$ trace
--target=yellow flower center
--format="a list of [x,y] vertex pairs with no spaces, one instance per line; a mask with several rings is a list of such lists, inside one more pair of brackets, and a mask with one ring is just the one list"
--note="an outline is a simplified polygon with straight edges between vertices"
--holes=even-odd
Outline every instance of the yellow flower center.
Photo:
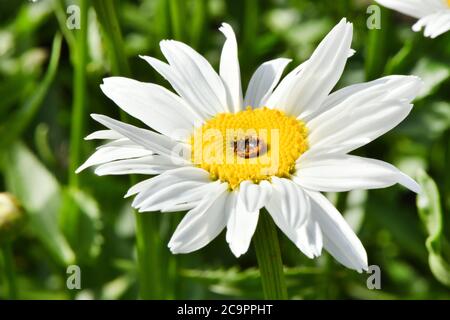
[[208,171],[213,179],[228,182],[231,189],[235,189],[243,180],[250,180],[256,183],[262,180],[269,180],[271,176],[289,177],[295,169],[295,161],[308,149],[307,136],[307,129],[304,123],[294,117],[287,116],[282,111],[265,108],[254,109],[248,108],[235,114],[229,113],[222,113],[217,115],[195,131],[190,140],[192,148],[192,160],[195,165]]
[[450,8],[450,0],[447,0],[447,3]]

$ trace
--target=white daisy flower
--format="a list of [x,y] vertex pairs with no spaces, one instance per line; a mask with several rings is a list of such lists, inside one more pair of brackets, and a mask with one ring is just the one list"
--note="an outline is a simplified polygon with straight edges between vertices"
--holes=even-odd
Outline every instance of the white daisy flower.
[[419,19],[412,27],[413,31],[418,32],[424,28],[424,35],[427,37],[434,38],[450,30],[450,0],[374,0],[384,6],[415,18]]
[[351,55],[352,25],[343,18],[322,41],[309,60],[297,67],[280,81],[284,69],[291,60],[280,58],[265,62],[254,73],[243,96],[235,35],[230,25],[224,23],[220,29],[226,38],[221,57],[219,75],[215,72],[207,60],[187,45],[173,40],[160,42],[161,49],[168,63],[146,56],[142,57],[170,83],[177,94],[157,85],[120,77],[105,78],[101,88],[104,93],[126,112],[158,132],[135,127],[102,115],[92,114],[94,119],[108,128],[89,135],[86,139],[105,139],[111,142],[101,146],[77,171],[96,165],[95,173],[99,175],[141,174],[158,175],[134,185],[125,196],[136,195],[132,205],[140,211],[188,211],[172,236],[168,246],[173,253],[188,253],[204,247],[226,228],[226,240],[236,258],[246,253],[257,225],[260,209],[266,208],[276,224],[309,259],[319,256],[323,248],[346,267],[361,271],[368,268],[366,251],[358,238],[338,211],[322,193],[387,187],[399,183],[416,192],[420,189],[416,182],[388,163],[347,154],[370,142],[398,125],[412,109],[412,102],[421,85],[421,80],[413,76],[391,76],[347,87],[330,94],[342,74],[347,58]]

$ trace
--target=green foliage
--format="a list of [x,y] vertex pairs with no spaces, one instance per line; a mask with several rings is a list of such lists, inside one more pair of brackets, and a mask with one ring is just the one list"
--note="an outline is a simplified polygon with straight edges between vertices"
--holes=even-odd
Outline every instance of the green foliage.
[[75,256],[58,226],[58,212],[61,202],[61,188],[58,182],[29,150],[26,146],[19,142],[17,142],[6,150],[3,155],[2,164],[6,184],[8,189],[19,198],[21,203],[27,212],[30,220],[30,226],[32,230],[59,262],[66,265],[73,263]]
[[[450,287],[450,264],[447,259],[450,257],[449,245],[443,234],[443,220],[439,191],[433,179],[427,175],[424,171],[420,171],[418,175],[418,181],[421,185],[423,190],[417,197],[417,206],[419,211],[419,215],[423,223],[428,234],[426,241],[426,246],[429,255],[428,258],[430,268],[437,280]],[[443,256],[446,252],[447,257]]]
[[[70,187],[64,190],[65,196],[65,205],[75,205],[80,213],[78,217],[79,220],[76,223],[80,231],[77,233],[72,246],[75,250],[78,261],[93,262],[99,255],[101,251],[101,247],[103,242],[103,238],[101,234],[102,225],[100,208],[95,198],[81,190]],[[70,217],[64,216],[64,214],[70,214],[70,210],[63,210],[60,211],[62,214],[59,222],[62,230],[66,230],[66,233],[70,234],[70,228],[74,228],[71,224]]]
[[[12,244],[11,254],[0,260],[0,275],[5,268],[15,274],[17,296],[26,299],[62,299],[85,298],[110,299],[159,298],[262,298],[261,281],[253,249],[238,260],[231,254],[223,235],[201,250],[188,255],[173,256],[167,248],[168,240],[184,213],[165,214],[153,213],[137,216],[123,196],[131,184],[128,177],[97,177],[90,170],[77,176],[73,172],[98,144],[81,140],[84,135],[100,127],[88,118],[88,113],[101,113],[116,118],[127,117],[98,89],[103,77],[112,75],[127,76],[169,87],[167,82],[136,55],[141,54],[162,58],[158,41],[171,38],[186,42],[200,52],[217,68],[224,38],[217,30],[221,22],[229,22],[237,33],[243,85],[247,83],[253,72],[262,62],[279,57],[293,58],[289,71],[309,57],[323,36],[344,16],[354,23],[353,47],[357,52],[349,61],[337,88],[390,74],[415,74],[423,78],[425,86],[407,119],[390,133],[358,150],[357,154],[380,159],[393,163],[406,173],[417,178],[423,189],[415,204],[413,194],[398,186],[382,190],[354,191],[330,197],[360,237],[367,250],[370,264],[380,265],[382,273],[382,290],[369,290],[366,286],[367,274],[358,274],[341,266],[325,253],[319,259],[309,260],[280,232],[281,252],[289,297],[295,299],[450,299],[449,263],[450,159],[450,32],[432,40],[411,31],[412,20],[383,8],[381,30],[368,30],[366,26],[368,2],[353,0],[330,1],[282,0],[197,0],[85,1],[40,0],[0,3],[0,191],[12,192],[22,204],[28,217],[25,227]],[[76,292],[66,289],[66,267],[74,262],[82,268],[82,291]],[[72,30],[66,27],[67,6],[73,3],[82,4],[83,30]],[[11,296],[4,279],[0,276],[0,299]],[[136,119],[125,119],[140,125]]]

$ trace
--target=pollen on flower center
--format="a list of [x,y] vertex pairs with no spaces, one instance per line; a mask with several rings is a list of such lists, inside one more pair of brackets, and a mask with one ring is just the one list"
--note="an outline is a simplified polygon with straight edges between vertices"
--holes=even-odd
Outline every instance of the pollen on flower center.
[[250,180],[256,183],[262,180],[270,180],[270,176],[289,177],[295,169],[295,161],[308,149],[307,134],[307,129],[304,123],[294,117],[287,116],[282,111],[265,108],[253,109],[249,108],[234,114],[230,113],[222,113],[217,115],[195,131],[190,140],[192,147],[192,160],[194,164],[208,171],[213,179],[228,182],[231,189],[238,187],[243,180]]

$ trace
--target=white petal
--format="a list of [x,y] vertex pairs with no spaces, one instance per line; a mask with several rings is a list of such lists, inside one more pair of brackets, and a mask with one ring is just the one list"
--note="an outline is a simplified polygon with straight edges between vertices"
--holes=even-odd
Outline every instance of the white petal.
[[83,139],[88,140],[93,140],[100,139],[109,140],[120,139],[124,137],[112,130],[99,130],[90,134]]
[[110,129],[115,131],[121,134],[137,144],[142,146],[153,152],[161,154],[173,159],[175,164],[185,163],[189,163],[187,159],[190,157],[190,151],[189,146],[175,141],[163,135],[118,121],[103,115],[91,114],[92,118]]
[[204,198],[207,193],[211,190],[212,182],[206,184],[196,181],[182,181],[165,186],[159,190],[155,190],[144,199],[136,208],[138,208],[140,212],[164,211],[166,212],[179,210],[179,206],[185,207],[197,203]]
[[425,16],[418,20],[416,24],[412,26],[413,31],[418,32],[424,27],[424,34],[426,37],[435,38],[440,35],[450,30],[450,9],[448,10],[444,10]]
[[241,196],[235,192],[232,192],[229,198],[227,208],[229,211],[229,217],[227,224],[226,240],[229,244],[232,253],[237,257],[247,252],[258,222],[259,210],[253,211],[248,211]]
[[143,192],[149,188],[153,183],[153,178],[148,178],[150,179],[146,179],[132,186],[128,191],[124,197],[126,198],[127,197]]
[[100,176],[107,175],[142,174],[151,175],[160,174],[166,171],[172,169],[180,167],[174,164],[171,160],[166,157],[159,155],[151,155],[147,156],[138,158],[122,160],[110,162],[103,164],[96,168],[95,173]]
[[180,42],[172,40],[165,40],[160,43],[161,50],[181,82],[184,87],[183,94],[180,92],[182,98],[190,89],[191,93],[189,96],[192,103],[197,103],[202,106],[204,110],[208,110],[210,115],[214,115],[218,113],[230,111],[227,105],[227,97],[224,85],[219,75],[214,70],[207,60],[190,47]]
[[113,147],[117,147],[134,149],[147,150],[151,155],[151,152],[146,149],[142,146],[135,143],[127,138],[126,138],[122,136],[122,138],[110,141],[97,147],[97,149]]
[[[279,105],[282,105],[282,101],[290,92],[297,82],[301,72],[308,64],[309,60],[306,60],[286,75],[277,87],[275,91],[267,98],[266,106],[273,109],[277,109]],[[348,58],[352,57],[356,51],[352,49],[349,49],[347,57]],[[307,117],[310,118],[311,116]]]
[[143,148],[135,148],[127,147],[129,148],[119,147],[113,147],[104,147],[99,149],[88,158],[85,163],[76,170],[76,173],[79,173],[89,167],[117,160],[134,158],[151,155],[153,153]]
[[267,99],[266,106],[273,109],[280,109],[280,105],[282,105],[282,101],[290,91],[295,84],[298,78],[300,73],[308,64],[308,59],[296,67],[285,76],[272,93]]
[[292,179],[302,187],[318,191],[331,192],[343,192],[358,189],[369,189],[384,188],[399,183],[411,190],[417,193],[420,191],[420,186],[413,180],[393,166],[385,162],[377,160],[350,155],[329,155],[327,156],[305,157],[299,159],[297,167],[297,171]]
[[272,92],[279,81],[286,66],[292,60],[288,59],[280,58],[263,63],[254,73],[251,78],[245,95],[244,106],[250,106],[254,108],[260,107],[265,105]]
[[[321,254],[323,246],[323,236],[321,228],[320,230],[320,225],[313,217],[309,217],[308,221],[300,227],[297,231],[296,243],[299,248],[304,252],[302,249],[304,247],[311,252],[312,257],[319,257]],[[303,244],[300,246],[299,244]]]
[[386,7],[402,13],[416,18],[420,18],[436,11],[437,10],[445,9],[443,1],[439,0],[404,0],[374,0],[382,5]]
[[434,39],[444,33],[448,32],[450,29],[450,10],[446,10],[448,11],[443,12],[439,18],[432,24],[430,32],[430,37]]
[[329,106],[331,100],[338,105],[332,106],[327,110],[306,123],[310,131],[308,138],[310,145],[310,152],[323,153],[347,153],[372,141],[397,125],[408,115],[412,108],[411,101],[420,90],[422,83],[419,78],[411,76],[395,76],[383,81],[378,80],[367,84],[352,86],[331,96],[326,102]]
[[359,92],[368,92],[367,89],[378,90],[380,97],[377,98],[386,100],[394,98],[403,99],[410,102],[415,98],[417,94],[415,85],[422,81],[417,77],[393,75],[380,78],[372,81],[351,85],[338,90],[329,95],[324,102],[321,108],[324,112],[335,107],[353,95]]
[[239,196],[242,201],[244,205],[246,210],[251,212],[258,211],[265,206],[270,199],[272,191],[272,186],[268,181],[264,180],[259,183],[260,184],[255,184],[249,181],[244,181],[240,184],[239,189]]
[[[275,90],[268,102],[268,105],[285,111],[287,114],[305,119],[313,115],[321,105],[339,79],[344,69],[350,51],[353,29],[351,23],[347,23],[343,18],[330,32],[319,45],[308,61],[294,77],[286,77]],[[287,86],[283,82],[288,82]]]
[[[190,210],[198,206],[205,197],[205,196],[211,189],[210,185],[217,182],[211,182],[208,184],[203,184],[187,190],[185,189],[180,189],[179,188],[180,192],[177,191],[175,187],[166,190],[167,193],[172,192],[172,195],[168,195],[169,200],[159,205],[159,210],[162,212],[172,212],[185,211]],[[147,211],[153,211],[152,209]]]
[[131,79],[120,77],[112,77],[103,79],[104,83],[100,86],[105,95],[115,102],[121,108],[126,112],[144,123],[148,126],[161,133],[172,138],[182,140],[191,134],[196,124],[200,124],[200,119],[194,114],[186,103],[179,97],[163,87],[155,84],[142,82]]
[[[273,177],[271,182],[275,185],[271,200],[266,206],[275,223],[286,235],[304,254],[310,258],[316,257],[320,255],[322,247],[322,236],[319,225],[310,216],[310,198],[303,191],[300,187],[296,186],[293,182],[286,179],[275,179]],[[292,185],[295,185],[295,190],[290,190]]]
[[232,111],[237,112],[242,109],[242,93],[240,69],[238,57],[238,50],[236,38],[232,28],[228,23],[223,23],[219,30],[226,36],[226,40],[222,50],[220,62],[220,76],[224,84],[227,94],[229,109]]
[[367,254],[362,244],[358,238],[342,216],[330,202],[321,193],[310,191],[306,192],[311,196],[312,214],[319,224],[322,231],[324,248],[337,260],[345,266],[360,272],[368,269]]
[[199,204],[198,206],[188,212],[178,226],[173,235],[168,245],[172,253],[187,253],[198,250],[206,245],[211,241],[222,231],[226,224],[227,218],[227,214],[224,210],[226,201],[228,194],[228,184],[224,183],[216,183],[215,185]]
[[[209,178],[209,173],[202,169],[194,167],[183,167],[175,169],[169,170],[162,174],[133,186],[126,195],[126,197],[137,194],[132,204],[133,207],[148,211],[150,207],[159,203],[160,196],[164,194],[164,192],[158,196],[157,193],[180,183],[184,183],[185,188],[187,183],[192,188],[207,185],[211,182]],[[164,203],[160,209],[165,207],[166,203]]]
[[292,229],[297,229],[306,222],[310,211],[310,206],[309,199],[298,185],[289,179],[274,177],[272,177],[272,184],[274,188],[274,193],[273,197],[277,199],[280,203],[281,209],[281,213],[286,221]]
[[148,56],[139,56],[147,62],[159,73],[168,81],[175,90],[186,102],[197,116],[203,120],[207,120],[210,116],[211,111],[209,106],[204,106],[202,101],[200,101],[198,96],[192,89],[192,85],[184,80],[181,76],[177,74],[174,68],[167,64],[155,58]]

